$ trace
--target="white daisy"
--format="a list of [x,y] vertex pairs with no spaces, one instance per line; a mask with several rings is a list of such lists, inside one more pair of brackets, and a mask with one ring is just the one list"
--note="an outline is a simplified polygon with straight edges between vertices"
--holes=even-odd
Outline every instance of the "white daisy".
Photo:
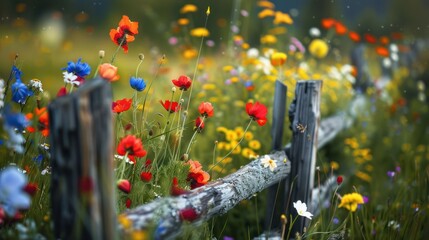
[[264,155],[261,159],[261,163],[262,163],[264,168],[265,168],[269,167],[271,171],[275,171],[273,170],[277,167],[276,160],[271,159],[269,156],[270,155]]

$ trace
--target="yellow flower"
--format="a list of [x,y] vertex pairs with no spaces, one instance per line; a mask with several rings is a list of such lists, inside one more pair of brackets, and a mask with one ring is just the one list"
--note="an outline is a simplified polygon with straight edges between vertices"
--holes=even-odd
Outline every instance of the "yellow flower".
[[236,132],[237,136],[238,139],[242,138],[244,133],[244,129],[241,127],[237,127],[233,130]]
[[209,168],[213,170],[214,171],[221,173],[224,169],[225,168],[218,166],[220,165],[215,165],[211,164],[210,166],[209,164]]
[[367,182],[371,182],[371,178],[372,180],[371,176],[368,175],[368,174],[361,171],[357,171],[355,175],[362,180]]
[[123,228],[124,229],[126,230],[131,228],[132,224],[131,220],[126,217],[126,216],[122,214],[118,216],[118,220],[119,224],[121,224]]
[[226,145],[229,145],[225,142],[218,142],[217,147],[218,150],[221,150],[226,149]]
[[344,140],[345,144],[348,145],[353,149],[357,149],[359,146],[359,145],[356,138],[348,138]]
[[189,23],[189,19],[185,18],[181,18],[177,20],[177,23],[180,25],[185,26],[183,25],[188,25]]
[[262,19],[267,17],[271,17],[275,15],[275,12],[273,10],[269,9],[266,9],[262,10],[260,13],[259,11],[258,18]]
[[329,48],[328,44],[323,40],[319,39],[314,39],[310,44],[308,48],[309,52],[315,57],[321,59],[325,57],[328,54]]
[[226,140],[231,142],[236,140],[238,139],[237,134],[236,132],[232,130],[228,130],[225,134]]
[[249,147],[255,150],[259,150],[261,147],[261,143],[257,140],[251,140],[248,145]]
[[212,90],[216,89],[216,85],[212,83],[207,83],[202,86],[203,90]]
[[332,161],[331,160],[330,165],[333,170],[338,170],[339,169],[339,165],[336,161]]
[[180,13],[184,14],[185,13],[196,12],[198,8],[197,7],[196,5],[191,4],[187,4],[185,5],[180,9]]
[[265,34],[262,38],[261,36],[260,42],[263,44],[274,44],[277,42],[277,38],[274,35],[268,34],[266,36]]
[[216,131],[225,133],[229,130],[225,127],[221,126],[219,127],[218,128],[217,126]]
[[277,27],[273,28],[269,30],[268,31],[269,34],[275,35],[279,35],[287,33],[287,29],[284,27]]
[[234,67],[230,65],[227,65],[225,66],[221,69],[225,72],[229,72],[234,69]]
[[131,239],[134,240],[145,240],[149,239],[145,231],[139,230],[135,231],[132,231],[131,235]]
[[243,148],[242,153],[241,151],[242,156],[244,156],[246,158],[251,158],[252,156],[256,156],[256,154],[252,149],[248,148]]
[[200,27],[201,28],[196,28],[191,30],[190,32],[191,36],[198,37],[205,37],[209,36],[209,32],[206,28]]
[[241,148],[239,144],[238,146],[236,142],[233,142],[235,143],[230,145],[236,148],[232,151],[232,154],[240,154],[241,152]]
[[341,202],[339,205],[339,209],[341,207],[343,207],[352,212],[354,212],[357,210],[358,204],[364,204],[363,197],[358,193],[352,193],[350,194],[346,194],[342,197]]
[[236,100],[235,102],[234,100],[234,106],[237,107],[244,107],[245,106],[245,102],[244,102],[240,100]]
[[249,49],[250,45],[248,43],[244,43],[241,45],[242,49],[247,50],[245,49]]
[[252,140],[254,136],[252,132],[246,132],[244,138],[248,141]]
[[188,49],[187,49],[182,52],[182,56],[186,59],[191,59],[195,58],[198,54],[197,50],[193,49],[194,48],[190,48]]
[[282,11],[279,11],[275,12],[275,17],[273,23],[277,25],[282,23],[287,24],[292,24],[293,22],[292,18],[289,15],[289,14],[281,12]]
[[256,4],[260,7],[265,8],[274,9],[275,5],[271,2],[269,1],[263,0],[261,1],[260,1]]
[[274,66],[279,66],[283,65],[286,61],[287,59],[287,55],[285,53],[281,52],[277,52],[271,55],[271,64]]

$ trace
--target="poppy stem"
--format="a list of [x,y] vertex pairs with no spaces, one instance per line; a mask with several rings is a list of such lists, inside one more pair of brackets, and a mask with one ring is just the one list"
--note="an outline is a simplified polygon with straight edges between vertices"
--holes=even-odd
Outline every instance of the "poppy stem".
[[[198,130],[195,130],[189,143],[186,151],[186,154],[189,154],[190,148],[196,135],[198,132]],[[198,129],[204,124],[205,116],[203,116],[201,121],[198,127],[196,128]]]
[[128,150],[124,156],[123,161],[121,163],[122,167],[121,174],[119,179],[123,179],[123,177],[125,170],[126,160],[128,157]]
[[125,42],[126,40],[126,35],[124,35],[116,50],[113,55],[111,60],[110,62],[112,65],[114,61],[119,50]]

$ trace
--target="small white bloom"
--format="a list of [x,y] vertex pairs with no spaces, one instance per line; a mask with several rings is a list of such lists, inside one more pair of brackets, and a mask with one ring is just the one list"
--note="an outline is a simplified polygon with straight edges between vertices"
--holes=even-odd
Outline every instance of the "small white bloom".
[[305,217],[309,218],[307,219],[312,219],[313,214],[307,211],[307,208],[306,203],[304,203],[299,200],[298,201],[293,203],[294,208],[297,210],[298,215]]
[[64,78],[64,82],[67,83],[74,84],[78,86],[80,83],[80,82],[75,80],[78,78],[74,73],[70,73],[66,71],[64,71],[63,74]]
[[259,55],[259,50],[256,48],[250,48],[247,52],[247,57],[250,58],[257,58]]
[[277,167],[276,160],[271,159],[269,156],[270,155],[264,155],[261,159],[261,163],[262,163],[264,168],[265,168],[269,167],[271,171],[275,171],[273,170]]
[[42,83],[40,80],[36,79],[31,79],[33,80],[30,80],[29,84],[30,88],[32,88],[36,90],[36,91],[43,92],[43,88]]
[[314,27],[312,27],[311,29],[310,27],[309,33],[311,37],[319,37],[321,34],[320,30],[318,28]]

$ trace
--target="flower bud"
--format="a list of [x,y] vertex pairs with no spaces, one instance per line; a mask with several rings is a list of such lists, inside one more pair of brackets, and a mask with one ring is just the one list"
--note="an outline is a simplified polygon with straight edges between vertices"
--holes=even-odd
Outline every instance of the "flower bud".
[[105,54],[105,51],[104,50],[100,50],[99,53],[99,57],[100,59],[104,58]]
[[141,61],[145,60],[144,59],[144,54],[142,53],[141,52],[138,56]]

